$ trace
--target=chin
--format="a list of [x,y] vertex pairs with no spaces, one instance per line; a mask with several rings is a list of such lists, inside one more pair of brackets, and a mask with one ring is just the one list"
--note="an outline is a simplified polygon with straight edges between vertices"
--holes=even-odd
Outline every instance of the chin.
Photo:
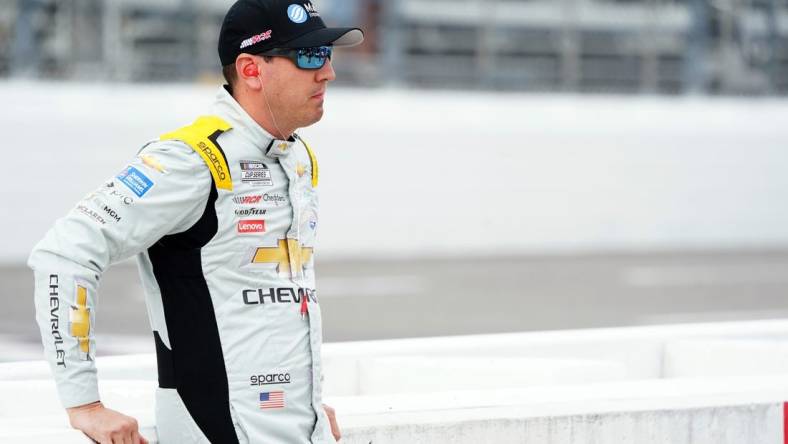
[[308,126],[309,125],[311,125],[321,120],[324,112],[322,106],[317,110],[315,111],[309,120]]

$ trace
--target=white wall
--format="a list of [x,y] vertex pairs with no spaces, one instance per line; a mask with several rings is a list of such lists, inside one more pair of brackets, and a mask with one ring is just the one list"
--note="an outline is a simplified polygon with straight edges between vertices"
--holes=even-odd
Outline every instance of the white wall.
[[780,403],[772,404],[679,410],[635,411],[566,416],[485,418],[478,420],[432,422],[425,424],[401,424],[352,429],[341,444],[392,444],[405,442],[413,444],[497,444],[501,443],[590,444],[631,443],[646,444],[783,444],[782,421],[783,408]]
[[[470,443],[531,442],[550,444],[611,443],[670,444],[783,444],[784,402],[788,396],[788,320],[678,325],[335,343],[324,345],[325,401],[337,410],[348,443]],[[0,363],[0,442],[50,442],[57,436],[59,442],[85,442],[78,432],[70,432],[45,362]],[[156,365],[152,354],[98,358],[101,397],[108,405],[138,418],[146,436],[155,438],[153,407]]]
[[[443,255],[470,251],[487,254],[588,249],[624,249],[759,246],[788,245],[788,200],[787,100],[574,96],[379,90],[329,90],[324,121],[301,132],[317,151],[321,167],[321,211],[319,248],[324,256]],[[6,161],[0,194],[7,216],[0,220],[4,239],[0,261],[21,261],[50,224],[84,195],[120,170],[141,144],[206,112],[215,87],[49,84],[0,82],[1,118]]]

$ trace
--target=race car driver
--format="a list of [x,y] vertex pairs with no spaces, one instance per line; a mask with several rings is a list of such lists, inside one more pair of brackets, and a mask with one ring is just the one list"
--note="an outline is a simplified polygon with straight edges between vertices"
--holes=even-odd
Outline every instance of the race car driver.
[[109,265],[136,254],[157,352],[159,387],[156,394],[157,435],[162,443],[214,442],[332,443],[340,437],[333,411],[321,403],[321,314],[314,274],[314,244],[318,218],[318,165],[314,151],[294,131],[321,120],[326,85],[336,77],[330,61],[334,47],[360,44],[364,34],[357,28],[327,28],[312,2],[269,0],[239,0],[228,10],[219,35],[219,55],[228,84],[220,89],[210,112],[144,146],[128,165],[83,199],[68,215],[58,220],[32,252],[28,264],[34,269],[36,311],[45,351],[72,425],[100,443],[145,442],[134,419],[102,406],[97,386],[95,328],[99,278]]

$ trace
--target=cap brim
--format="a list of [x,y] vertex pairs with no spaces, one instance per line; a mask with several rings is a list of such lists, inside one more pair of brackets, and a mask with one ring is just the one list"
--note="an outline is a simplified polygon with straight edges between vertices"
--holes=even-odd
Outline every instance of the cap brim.
[[303,48],[329,45],[346,47],[355,46],[363,42],[364,38],[363,32],[358,28],[321,28],[308,33],[280,45],[279,46],[283,48]]

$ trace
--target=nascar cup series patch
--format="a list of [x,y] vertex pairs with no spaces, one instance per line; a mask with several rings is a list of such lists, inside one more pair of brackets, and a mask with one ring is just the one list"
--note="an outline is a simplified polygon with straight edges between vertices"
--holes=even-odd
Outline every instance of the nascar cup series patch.
[[257,186],[273,186],[273,182],[269,168],[265,163],[257,161],[240,161],[241,175],[241,181],[244,183],[248,183]]

